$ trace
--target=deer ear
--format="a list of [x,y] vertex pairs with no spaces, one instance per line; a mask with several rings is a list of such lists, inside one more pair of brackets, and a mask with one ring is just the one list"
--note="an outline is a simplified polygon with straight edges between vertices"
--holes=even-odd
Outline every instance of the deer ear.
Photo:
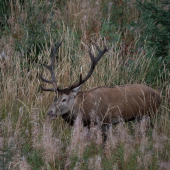
[[72,92],[74,96],[77,94],[81,87],[82,86],[79,86],[73,89],[72,89],[71,93]]

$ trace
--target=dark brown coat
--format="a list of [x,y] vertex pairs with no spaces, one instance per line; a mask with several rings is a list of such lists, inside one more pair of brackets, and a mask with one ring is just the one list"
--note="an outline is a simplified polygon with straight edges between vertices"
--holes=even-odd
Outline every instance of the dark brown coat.
[[[99,87],[93,88],[83,92],[76,92],[74,99],[70,96],[74,96],[72,92],[69,94],[61,94],[56,98],[56,102],[54,101],[53,105],[49,108],[49,112],[53,110],[53,116],[62,116],[64,119],[72,124],[79,113],[81,113],[83,121],[85,125],[89,125],[93,117],[97,118],[103,124],[114,124],[118,123],[121,118],[125,121],[128,121],[136,118],[140,118],[145,115],[152,116],[158,108],[161,102],[161,97],[159,92],[147,86],[140,84],[133,84],[129,85],[110,87]],[[65,106],[60,102],[67,96],[67,101],[66,106],[70,107],[66,109],[68,111],[61,113],[63,108],[60,108]],[[69,99],[74,100],[71,105],[69,105]],[[56,106],[60,109],[51,109]],[[56,111],[54,114],[54,110]]]

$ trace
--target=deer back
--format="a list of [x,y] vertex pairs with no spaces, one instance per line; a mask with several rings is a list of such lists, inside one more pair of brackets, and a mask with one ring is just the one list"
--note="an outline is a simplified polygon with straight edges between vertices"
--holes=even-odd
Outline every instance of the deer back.
[[159,92],[147,86],[140,84],[134,84],[130,85],[110,87],[100,87],[94,88],[84,92],[80,92],[77,94],[76,101],[73,108],[73,112],[76,118],[76,114],[81,113],[82,113],[84,120],[85,121],[89,122],[91,118],[92,114],[93,115],[98,118],[100,122],[107,123],[111,124],[110,123],[114,124],[118,122],[120,119],[125,119],[123,120],[127,121],[134,118],[141,117],[145,115],[149,115],[150,117],[150,113],[154,113],[157,108],[158,108],[161,102],[161,98]]

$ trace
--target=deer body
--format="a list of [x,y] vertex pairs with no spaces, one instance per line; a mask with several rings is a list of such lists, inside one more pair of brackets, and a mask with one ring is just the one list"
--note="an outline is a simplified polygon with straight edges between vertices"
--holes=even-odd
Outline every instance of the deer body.
[[[140,118],[145,115],[151,116],[159,106],[161,101],[160,94],[159,92],[147,86],[140,84],[133,84],[131,85],[120,86],[110,87],[101,87],[93,88],[83,92],[78,92],[75,96],[74,100],[70,106],[69,103],[69,99],[73,95],[72,93],[68,94],[64,94],[69,96],[65,104],[63,104],[59,109],[59,106],[62,101],[58,101],[57,99],[62,97],[63,93],[58,95],[58,97],[50,107],[48,112],[52,117],[56,117],[61,115],[68,123],[73,124],[75,119],[77,118],[78,114],[82,114],[82,120],[85,126],[89,126],[92,119],[96,118],[95,122],[96,121],[101,121],[102,125],[117,124],[122,118],[125,122],[136,118]],[[62,113],[62,107],[68,107],[66,111]],[[55,111],[56,114],[54,114],[54,109]],[[50,111],[53,110],[53,112]],[[57,109],[58,106],[58,111]]]
[[92,121],[97,123],[99,121],[103,125],[114,124],[118,123],[120,119],[127,121],[137,118],[141,118],[142,116],[147,115],[151,116],[159,106],[161,102],[161,98],[159,92],[147,86],[140,84],[136,84],[120,86],[110,87],[99,87],[93,88],[83,92],[79,92],[81,85],[90,78],[98,62],[101,58],[109,49],[105,47],[102,51],[95,43],[95,45],[99,53],[97,57],[94,57],[89,49],[88,50],[89,55],[91,60],[91,66],[90,70],[86,76],[83,79],[81,73],[79,82],[75,83],[69,87],[64,89],[59,89],[59,88],[55,79],[54,68],[56,50],[58,49],[61,44],[63,39],[56,48],[52,47],[51,50],[51,65],[45,65],[51,74],[51,80],[47,80],[41,76],[42,81],[52,84],[55,87],[51,89],[47,89],[40,87],[45,91],[52,91],[57,93],[52,104],[47,112],[47,114],[51,116],[52,119],[58,116],[62,116],[66,121],[73,124],[79,113],[81,114],[84,125],[88,126]]

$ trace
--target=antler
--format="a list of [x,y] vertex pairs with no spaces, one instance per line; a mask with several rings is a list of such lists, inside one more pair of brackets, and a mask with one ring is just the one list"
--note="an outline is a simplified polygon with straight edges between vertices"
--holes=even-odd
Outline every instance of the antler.
[[46,89],[41,86],[41,89],[45,91],[52,91],[57,92],[58,88],[57,87],[57,83],[55,79],[54,69],[55,59],[56,52],[58,48],[59,48],[62,43],[64,39],[64,36],[63,39],[61,41],[58,45],[58,46],[54,48],[52,44],[51,53],[51,64],[49,65],[45,65],[45,66],[50,72],[51,76],[51,80],[48,80],[44,78],[40,75],[39,75],[42,81],[47,82],[45,83],[49,83],[55,86],[53,87],[55,88],[50,89]]
[[111,49],[107,49],[106,44],[105,45],[104,49],[102,50],[100,50],[98,46],[93,42],[97,49],[99,53],[97,57],[94,57],[94,54],[93,56],[89,48],[83,43],[88,50],[89,55],[91,59],[91,66],[90,70],[86,76],[86,77],[82,79],[82,74],[80,74],[80,78],[79,82],[75,83],[71,86],[67,88],[63,89],[58,89],[58,91],[64,92],[68,92],[75,88],[79,86],[89,79],[92,74],[94,70],[96,65],[97,65],[98,62],[105,53]]
[[41,80],[43,81],[54,85],[54,88],[50,89],[46,89],[42,87],[40,88],[45,91],[63,92],[68,93],[73,89],[79,86],[89,79],[89,78],[92,74],[98,62],[101,58],[109,49],[106,48],[106,44],[103,50],[100,50],[98,46],[93,42],[97,49],[99,53],[97,57],[94,57],[91,52],[89,48],[84,44],[85,46],[88,50],[89,55],[91,59],[91,66],[90,70],[86,76],[86,77],[82,79],[82,74],[80,74],[80,78],[79,82],[75,83],[69,87],[64,89],[59,89],[59,87],[57,87],[57,83],[55,79],[54,69],[55,59],[56,50],[59,48],[63,41],[64,37],[63,38],[59,45],[55,48],[52,46],[51,51],[51,64],[49,65],[45,65],[46,68],[50,71],[51,75],[51,80],[47,80],[40,75]]

